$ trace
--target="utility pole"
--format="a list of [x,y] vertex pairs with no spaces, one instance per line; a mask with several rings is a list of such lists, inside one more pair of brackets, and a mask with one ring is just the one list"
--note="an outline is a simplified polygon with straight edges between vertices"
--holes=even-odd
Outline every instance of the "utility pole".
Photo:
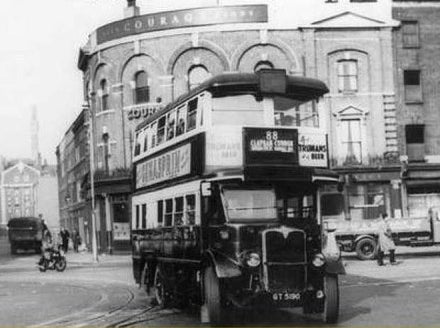
[[88,99],[83,105],[83,110],[85,110],[89,118],[89,140],[90,148],[89,146],[90,164],[90,173],[91,193],[92,209],[91,213],[92,217],[92,248],[93,262],[96,263],[98,262],[97,239],[96,232],[97,234],[96,227],[95,199],[94,180],[94,136],[93,117]]

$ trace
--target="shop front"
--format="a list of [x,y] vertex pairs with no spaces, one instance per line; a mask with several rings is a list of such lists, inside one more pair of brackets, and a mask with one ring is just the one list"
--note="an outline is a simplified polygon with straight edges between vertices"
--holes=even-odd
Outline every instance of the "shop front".
[[99,252],[112,254],[114,253],[130,251],[130,231],[129,220],[130,216],[129,207],[129,198],[131,191],[131,179],[129,175],[115,177],[110,175],[106,176],[95,175],[95,188],[97,241]]
[[428,215],[428,210],[431,209],[438,215],[440,208],[440,164],[431,164],[421,163],[419,164],[409,164],[404,173],[403,183],[407,201],[406,208],[407,215],[410,217],[422,217]]
[[339,171],[344,186],[343,191],[346,206],[345,210],[347,218],[354,221],[369,220],[377,219],[381,213],[386,213],[391,217],[402,217],[402,196],[400,174],[400,167],[387,167],[374,170],[367,168],[357,168],[354,170],[345,169]]

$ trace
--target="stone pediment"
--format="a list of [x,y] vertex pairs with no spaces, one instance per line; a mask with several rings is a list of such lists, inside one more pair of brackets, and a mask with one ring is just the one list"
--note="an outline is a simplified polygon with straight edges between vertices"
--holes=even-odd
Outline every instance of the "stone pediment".
[[10,185],[17,184],[32,184],[37,183],[40,175],[40,172],[36,169],[32,167],[21,162],[20,162],[15,165],[9,168],[2,172],[2,184]]
[[363,110],[353,106],[349,106],[334,112],[333,114],[341,118],[348,117],[358,117],[362,116],[362,117],[369,113],[368,112],[368,111]]
[[319,20],[311,23],[309,27],[322,28],[353,28],[380,27],[384,27],[387,25],[385,21],[378,20],[365,16],[355,13],[347,11],[342,13]]

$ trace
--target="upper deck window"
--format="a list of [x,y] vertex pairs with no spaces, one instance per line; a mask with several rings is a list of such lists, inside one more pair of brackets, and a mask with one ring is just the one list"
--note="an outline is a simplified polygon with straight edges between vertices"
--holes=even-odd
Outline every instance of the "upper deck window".
[[134,100],[136,104],[149,102],[149,92],[148,77],[146,72],[145,71],[141,71],[137,73],[136,72],[135,79]]
[[197,116],[197,110],[198,102],[198,98],[196,98],[188,102],[187,122],[187,131],[190,131],[196,128]]
[[318,117],[316,109],[315,102],[311,101],[304,103],[289,98],[276,96],[278,97],[274,97],[274,124],[277,126],[307,126],[314,127],[318,126]]
[[182,106],[177,109],[177,119],[176,136],[178,136],[184,133],[185,133],[186,123],[187,113],[186,106]]
[[173,139],[175,135],[176,115],[176,110],[174,110],[167,115],[167,126],[166,130],[167,140],[169,140]]
[[157,128],[157,145],[160,145],[165,139],[165,130],[166,120],[166,116],[162,116],[158,121]]
[[151,140],[150,147],[152,148],[156,146],[157,142],[157,122],[153,122],[150,126],[149,128],[149,132],[151,136]]
[[213,98],[213,104],[212,121],[214,125],[260,125],[264,124],[264,101],[257,101],[253,95],[236,95],[236,96]]

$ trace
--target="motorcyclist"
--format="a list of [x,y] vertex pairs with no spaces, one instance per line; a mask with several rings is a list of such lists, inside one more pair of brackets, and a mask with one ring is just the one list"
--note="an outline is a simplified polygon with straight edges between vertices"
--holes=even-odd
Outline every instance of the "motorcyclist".
[[47,228],[47,230],[45,230],[42,242],[42,255],[38,263],[39,266],[43,266],[45,260],[50,261],[52,258],[53,253],[55,252],[54,243],[50,232]]

